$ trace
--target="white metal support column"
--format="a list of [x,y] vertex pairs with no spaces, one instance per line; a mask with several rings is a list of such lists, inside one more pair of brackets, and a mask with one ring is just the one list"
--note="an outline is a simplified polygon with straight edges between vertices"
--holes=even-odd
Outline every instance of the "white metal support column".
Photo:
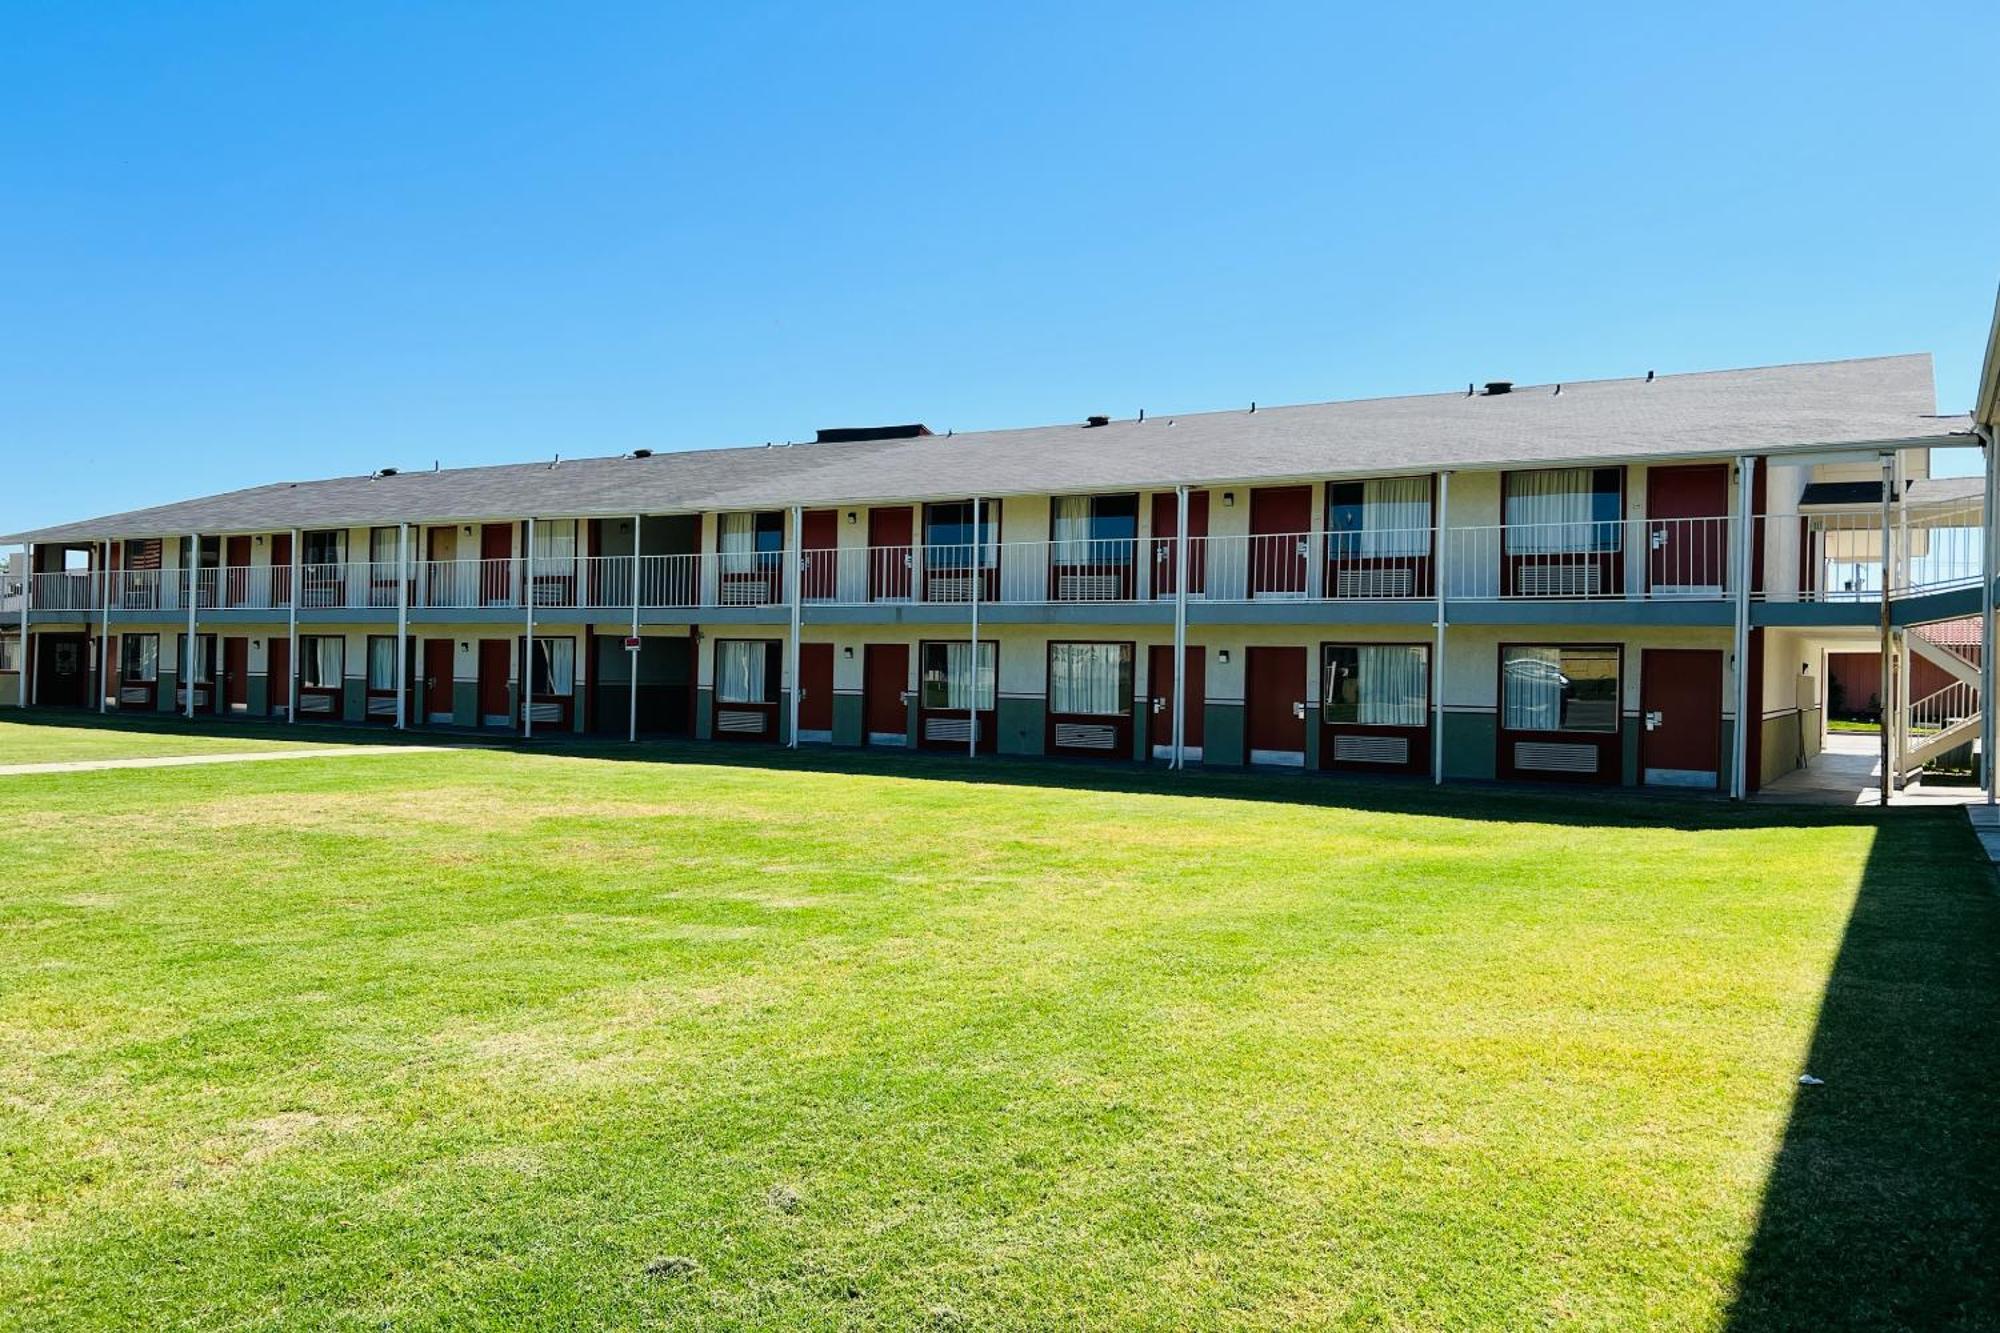
[[398,539],[397,608],[397,657],[394,676],[397,696],[396,730],[406,729],[408,705],[407,694],[408,624],[410,570],[409,565],[409,526],[406,522],[399,525]]
[[1750,592],[1752,580],[1753,514],[1753,459],[1740,455],[1736,461],[1736,521],[1733,600],[1734,608],[1733,664],[1735,726],[1732,730],[1730,797],[1739,801],[1748,795],[1747,768],[1749,750],[1750,706]]
[[803,579],[802,507],[794,504],[790,512],[790,531],[787,542],[787,566],[789,618],[787,679],[789,683],[788,700],[788,731],[787,748],[799,749],[799,724],[802,683],[800,674],[802,609],[801,599]]
[[522,591],[525,619],[525,630],[518,676],[518,687],[524,739],[533,739],[532,682],[534,647],[534,550],[535,520],[530,516],[526,521],[524,542]]
[[109,613],[111,597],[110,566],[111,562],[112,542],[107,540],[102,543],[99,574],[100,602],[99,662],[97,711],[102,714],[108,710],[107,700],[111,685],[109,674]]
[[1174,563],[1175,594],[1174,607],[1173,685],[1174,713],[1171,726],[1172,740],[1172,769],[1179,770],[1185,767],[1186,703],[1187,599],[1189,520],[1188,516],[1189,488],[1183,485],[1177,487],[1176,528]]
[[[971,505],[973,548],[970,599],[970,670],[968,749],[968,757],[976,757],[978,744],[979,656],[980,603],[983,582],[985,545],[983,535],[981,500],[975,496]],[[996,697],[997,693],[997,652],[996,648]]]
[[190,720],[194,717],[195,694],[194,669],[198,654],[196,609],[198,601],[198,582],[200,566],[200,534],[190,534],[189,543],[183,553],[183,564],[186,570],[187,602],[187,625],[185,651],[183,655],[181,684],[186,698],[185,715]]
[[1447,584],[1444,558],[1450,472],[1438,472],[1435,481],[1437,499],[1433,536],[1433,575],[1435,583],[1435,615],[1434,642],[1431,667],[1432,716],[1432,765],[1434,785],[1443,783],[1444,735],[1444,693],[1447,610]]
[[[636,643],[640,637],[641,578],[643,566],[641,551],[641,535],[642,515],[635,514],[633,518],[631,619],[630,626],[630,637]],[[628,650],[629,689],[628,694],[628,741],[636,742],[636,732],[638,689],[638,673],[643,652],[637,645]]]
[[29,629],[33,582],[34,543],[24,543],[22,547],[23,557],[19,627],[20,649],[17,664],[17,707],[24,709],[28,706],[30,687],[29,652]]
[[2000,572],[2000,563],[1995,560],[1996,510],[1996,492],[2000,492],[2000,481],[1996,481],[1996,443],[1992,427],[1980,427],[1979,432],[1982,444],[1983,482],[1982,543],[1981,551],[1982,619],[1980,636],[1981,658],[1980,668],[1981,762],[1985,804],[1992,805],[1997,801],[1994,758],[1996,741],[1995,668],[1995,581]]
[[298,620],[298,608],[302,593],[301,576],[302,564],[301,531],[294,528],[291,532],[290,548],[291,552],[288,597],[288,677],[286,683],[286,708],[288,725],[297,722],[297,682],[300,676]]
[[1883,711],[1880,729],[1880,804],[1885,807],[1890,804],[1895,782],[1895,765],[1899,757],[1894,739],[1896,723],[1896,670],[1889,590],[1895,578],[1894,559],[1894,537],[1891,506],[1896,472],[1895,454],[1887,452],[1881,456],[1880,543],[1881,570],[1878,609],[1880,683],[1879,694]]

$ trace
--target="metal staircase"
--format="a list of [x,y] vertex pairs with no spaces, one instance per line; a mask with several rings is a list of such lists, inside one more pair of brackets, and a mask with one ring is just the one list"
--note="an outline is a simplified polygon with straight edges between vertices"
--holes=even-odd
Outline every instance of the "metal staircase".
[[[1897,776],[1900,783],[1916,778],[1930,761],[1978,740],[1981,732],[1980,667],[1946,641],[1935,626],[1918,626],[1904,637],[1911,663],[1920,658],[1952,677],[1948,684],[1906,704],[1897,718]],[[1952,640],[1969,637],[1976,643],[1981,638],[1976,631],[1971,636],[1953,635]]]

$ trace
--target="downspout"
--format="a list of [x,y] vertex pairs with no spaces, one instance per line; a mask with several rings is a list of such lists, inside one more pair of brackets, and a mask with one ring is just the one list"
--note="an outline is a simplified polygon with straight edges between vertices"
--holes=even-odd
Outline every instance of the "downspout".
[[192,721],[194,714],[195,692],[194,669],[198,653],[196,638],[197,632],[196,609],[198,598],[198,585],[200,553],[198,532],[191,536],[182,561],[187,568],[187,628],[182,681],[186,699],[185,717]]
[[641,533],[642,515],[635,514],[633,518],[631,623],[630,636],[635,642],[628,654],[628,741],[636,743],[636,730],[638,687],[637,677],[642,653],[636,641],[640,638],[641,579],[643,566],[641,550]]
[[1733,647],[1735,724],[1732,735],[1730,796],[1739,801],[1747,798],[1748,788],[1749,727],[1761,724],[1761,719],[1750,720],[1750,622],[1749,601],[1753,562],[1753,458],[1740,455],[1736,461],[1736,532]]
[[397,703],[396,730],[405,730],[407,723],[407,673],[409,578],[409,526],[406,522],[399,525],[398,556],[397,655],[395,673],[395,683]]
[[22,709],[27,708],[30,690],[29,649],[29,627],[33,583],[34,543],[23,543],[23,568],[20,617],[19,621],[20,653],[17,665],[17,706]]
[[1880,506],[1882,575],[1878,601],[1879,654],[1880,672],[1879,698],[1881,703],[1880,750],[1881,775],[1879,793],[1880,804],[1886,808],[1890,803],[1894,785],[1894,764],[1897,756],[1892,734],[1895,726],[1895,665],[1889,589],[1894,577],[1894,560],[1891,498],[1895,477],[1895,454],[1886,453],[1881,456],[1882,488]]
[[98,711],[102,716],[108,709],[107,699],[110,688],[109,667],[109,631],[111,540],[102,543],[99,585],[101,598],[98,688]]
[[1443,696],[1446,647],[1447,599],[1447,571],[1444,558],[1449,496],[1449,471],[1436,473],[1437,506],[1432,537],[1435,592],[1434,644],[1431,671],[1432,711],[1432,765],[1434,786],[1443,784],[1444,732],[1445,718]]
[[1996,730],[1994,699],[1995,675],[1995,586],[1996,572],[1995,549],[1996,521],[1996,484],[1995,433],[1992,425],[1975,428],[1982,442],[1983,492],[1981,573],[1982,617],[1980,642],[1981,660],[1980,666],[1981,760],[1985,804],[1992,806],[1996,800],[1994,761]]
[[524,577],[522,585],[525,614],[524,646],[520,665],[519,682],[524,739],[533,740],[532,697],[532,666],[534,650],[534,611],[533,556],[535,520],[530,516],[526,521],[523,560]]
[[802,618],[801,598],[803,578],[802,507],[794,504],[790,516],[791,530],[788,548],[787,572],[790,593],[787,679],[790,687],[788,691],[788,748],[799,749],[798,732],[802,686],[800,671],[800,638]]
[[298,620],[298,610],[301,593],[302,553],[301,549],[302,531],[294,527],[291,531],[290,553],[290,574],[288,588],[288,678],[286,682],[287,725],[297,722],[297,682],[300,676]]
[[1171,726],[1172,740],[1171,768],[1179,770],[1185,767],[1186,680],[1185,661],[1187,649],[1187,597],[1189,522],[1189,491],[1186,485],[1177,486],[1175,560],[1174,644],[1173,653],[1173,691],[1175,711]]
[[[973,535],[973,563],[970,598],[970,670],[968,758],[976,758],[978,741],[978,701],[979,615],[984,569],[983,565],[984,545],[981,518],[981,499],[974,497],[971,504]],[[996,696],[997,692],[997,652],[996,648]]]

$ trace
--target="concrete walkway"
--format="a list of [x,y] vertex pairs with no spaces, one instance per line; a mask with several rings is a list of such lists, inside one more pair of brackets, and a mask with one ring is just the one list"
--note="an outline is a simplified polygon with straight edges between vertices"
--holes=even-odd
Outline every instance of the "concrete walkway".
[[[1769,803],[1862,806],[1879,806],[1880,776],[1880,740],[1876,736],[1833,733],[1826,736],[1825,749],[1804,768],[1791,772],[1764,786],[1753,799]],[[1965,806],[1984,798],[1977,786],[1918,786],[1895,792],[1890,806]]]
[[0,776],[67,773],[122,769],[141,769],[278,760],[389,754],[446,752],[462,747],[425,745],[353,745],[334,748],[317,748],[113,759],[65,761],[28,764],[0,765]]

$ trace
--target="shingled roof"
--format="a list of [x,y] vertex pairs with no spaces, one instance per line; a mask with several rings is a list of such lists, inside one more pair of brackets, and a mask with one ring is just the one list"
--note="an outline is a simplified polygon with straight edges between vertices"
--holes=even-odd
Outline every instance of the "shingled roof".
[[1068,425],[837,443],[685,451],[273,484],[0,537],[34,542],[523,517],[586,517],[1089,491],[1466,469],[1731,455],[1904,441],[1944,445],[1969,428],[1967,417],[1936,417],[1931,361],[1928,353],[1748,369],[1516,387],[1503,395],[1451,393],[1116,420],[1100,426]]

